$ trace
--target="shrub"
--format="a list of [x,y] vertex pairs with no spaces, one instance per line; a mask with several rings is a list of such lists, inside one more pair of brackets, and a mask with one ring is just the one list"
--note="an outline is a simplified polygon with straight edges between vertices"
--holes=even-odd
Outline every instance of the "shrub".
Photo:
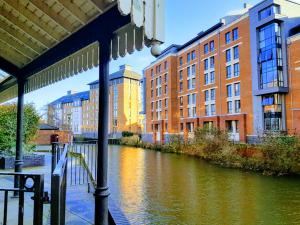
[[134,135],[134,133],[129,131],[123,131],[122,133],[122,137],[130,137]]
[[140,139],[138,135],[135,135],[131,136],[126,136],[121,138],[120,143],[122,145],[126,145],[138,147],[140,143]]
[[[5,154],[15,154],[16,135],[16,131],[17,123],[16,125],[17,115],[17,104],[9,104],[0,106],[0,153]],[[32,104],[26,104],[24,107],[24,151],[32,150],[35,146],[29,144],[31,140],[34,140],[38,129],[39,120],[40,118],[37,112]]]

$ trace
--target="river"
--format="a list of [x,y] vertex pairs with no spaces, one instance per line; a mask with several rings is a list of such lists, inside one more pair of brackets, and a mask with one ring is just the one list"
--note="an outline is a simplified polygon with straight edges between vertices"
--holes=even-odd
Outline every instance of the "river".
[[236,225],[234,224],[244,225],[273,224],[271,225],[300,224],[300,179],[288,177],[270,177],[259,174],[231,169],[221,168],[196,158],[187,156],[163,153],[130,147],[114,146],[109,146],[109,183],[111,195],[114,200],[119,206],[132,224],[175,224]]

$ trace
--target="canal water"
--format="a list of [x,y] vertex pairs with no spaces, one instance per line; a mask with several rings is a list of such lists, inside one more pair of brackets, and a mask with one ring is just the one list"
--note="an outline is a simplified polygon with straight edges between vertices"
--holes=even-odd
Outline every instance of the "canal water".
[[236,225],[257,225],[264,224],[281,225],[300,224],[300,178],[274,177],[263,176],[259,174],[230,169],[221,168],[194,157],[163,153],[147,150],[128,147],[109,146],[109,181],[111,196],[120,207],[132,224],[161,224],[168,225],[175,224]]

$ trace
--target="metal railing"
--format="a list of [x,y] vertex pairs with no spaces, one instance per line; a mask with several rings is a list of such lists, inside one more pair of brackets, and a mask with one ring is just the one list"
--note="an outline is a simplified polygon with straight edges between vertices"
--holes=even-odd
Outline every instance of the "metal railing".
[[65,223],[66,200],[67,177],[68,157],[68,145],[63,145],[63,148],[57,147],[61,145],[57,143],[53,143],[53,147],[54,151],[52,153],[52,165],[53,169],[51,177],[51,218],[50,216],[51,225],[64,225]]
[[71,186],[75,185],[88,184],[88,186],[91,181],[94,186],[96,181],[97,173],[97,141],[86,141],[84,142],[74,142],[69,144],[69,153],[71,157],[70,156],[69,163],[70,171],[69,178],[70,184]]
[[3,218],[2,223],[4,225],[8,225],[8,200],[9,192],[18,192],[18,218],[17,216],[18,225],[24,225],[24,209],[25,193],[34,193],[32,198],[34,202],[33,213],[33,219],[32,225],[43,225],[43,203],[44,197],[43,199],[44,191],[44,177],[42,174],[20,173],[0,173],[0,176],[10,177],[17,177],[20,182],[18,188],[11,187],[0,187],[0,192],[4,192]]

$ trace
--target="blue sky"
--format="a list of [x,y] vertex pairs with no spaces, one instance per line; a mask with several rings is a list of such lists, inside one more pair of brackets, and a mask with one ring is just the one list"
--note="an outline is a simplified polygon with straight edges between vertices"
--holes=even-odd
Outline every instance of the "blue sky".
[[[166,0],[166,41],[163,48],[171,44],[182,44],[197,35],[200,31],[205,30],[219,21],[220,18],[242,8],[244,2],[254,5],[260,1],[258,0],[249,0],[245,1],[235,0],[208,0]],[[98,73],[98,68],[96,68],[66,80],[25,95],[25,103],[34,103],[38,110],[42,113],[48,103],[66,94],[67,90],[73,90],[78,92],[88,90],[88,86],[86,84],[97,79]],[[142,73],[143,68],[150,64],[155,58],[151,56],[150,49],[146,48],[141,51],[117,60],[110,63],[110,72],[118,71],[119,65],[128,64],[132,66],[135,71]]]

